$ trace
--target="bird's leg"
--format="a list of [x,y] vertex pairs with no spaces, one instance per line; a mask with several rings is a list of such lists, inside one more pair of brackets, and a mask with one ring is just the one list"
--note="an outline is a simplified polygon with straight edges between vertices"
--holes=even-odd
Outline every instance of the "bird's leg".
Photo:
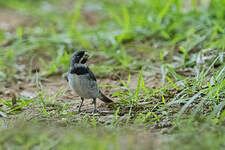
[[96,104],[96,98],[93,98],[93,100],[94,108],[93,113],[97,113]]
[[82,96],[81,99],[82,100],[79,107],[78,112],[80,113],[81,112],[81,108],[83,104],[84,98]]

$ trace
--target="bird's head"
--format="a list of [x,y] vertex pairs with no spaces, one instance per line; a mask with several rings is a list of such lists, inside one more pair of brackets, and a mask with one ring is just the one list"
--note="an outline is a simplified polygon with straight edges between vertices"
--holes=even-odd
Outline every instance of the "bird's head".
[[89,56],[87,51],[81,50],[77,50],[79,51],[74,52],[71,59],[71,65],[75,65],[73,64],[78,63],[85,64],[88,59]]

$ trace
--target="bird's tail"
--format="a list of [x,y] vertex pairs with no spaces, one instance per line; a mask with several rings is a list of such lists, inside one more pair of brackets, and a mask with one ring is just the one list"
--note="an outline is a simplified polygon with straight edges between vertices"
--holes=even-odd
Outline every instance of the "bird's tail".
[[99,99],[106,103],[112,103],[113,102],[110,98],[106,97],[100,90],[100,94]]

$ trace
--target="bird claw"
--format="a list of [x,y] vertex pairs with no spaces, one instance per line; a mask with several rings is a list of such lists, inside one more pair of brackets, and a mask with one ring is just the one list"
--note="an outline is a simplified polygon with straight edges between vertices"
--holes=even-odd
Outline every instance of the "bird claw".
[[95,114],[99,112],[97,111],[99,110],[95,109],[93,110],[93,114]]

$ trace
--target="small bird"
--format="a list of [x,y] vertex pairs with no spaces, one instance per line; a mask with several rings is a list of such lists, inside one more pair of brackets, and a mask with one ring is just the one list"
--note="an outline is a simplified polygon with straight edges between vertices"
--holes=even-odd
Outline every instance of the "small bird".
[[84,98],[89,99],[93,99],[94,108],[93,112],[95,113],[97,112],[96,105],[96,99],[98,98],[104,102],[107,103],[112,103],[113,101],[104,95],[100,90],[97,83],[95,76],[85,63],[87,62],[89,56],[87,52],[88,51],[81,50],[77,50],[79,51],[74,52],[71,58],[70,67],[65,77],[68,82],[71,89],[77,94],[81,97],[81,104],[80,104],[78,112],[80,112],[83,104]]

